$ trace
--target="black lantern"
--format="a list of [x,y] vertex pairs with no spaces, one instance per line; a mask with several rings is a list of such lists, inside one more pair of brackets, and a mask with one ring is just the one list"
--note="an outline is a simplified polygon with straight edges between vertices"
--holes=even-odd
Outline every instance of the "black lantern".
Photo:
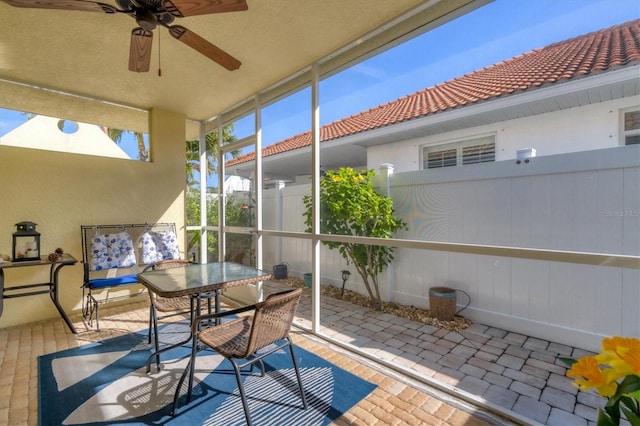
[[40,260],[40,233],[35,230],[37,224],[32,222],[25,221],[16,224],[17,228],[17,231],[13,233],[13,261],[27,261]]
[[350,271],[346,270],[343,270],[341,271],[343,283],[342,286],[341,297],[344,295],[345,285],[350,275]]

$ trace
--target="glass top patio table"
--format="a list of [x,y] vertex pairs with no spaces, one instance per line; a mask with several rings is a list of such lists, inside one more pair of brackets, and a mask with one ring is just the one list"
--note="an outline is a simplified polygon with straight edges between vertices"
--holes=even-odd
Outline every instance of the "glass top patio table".
[[[138,279],[150,292],[162,297],[172,298],[189,295],[197,300],[197,306],[192,306],[192,320],[194,313],[199,315],[200,307],[200,295],[210,293],[215,294],[215,312],[220,312],[219,291],[226,288],[250,284],[269,279],[271,276],[270,272],[264,271],[253,267],[232,262],[218,262],[203,264],[193,264],[186,266],[138,273]],[[156,364],[160,369],[160,354],[175,347],[191,342],[191,335],[183,341],[169,345],[160,349],[159,345],[155,302],[153,296],[151,300],[152,310],[152,321],[154,330],[154,345],[155,349],[148,359],[146,366],[147,374],[150,370],[150,365],[153,359],[156,358]]]
[[162,297],[176,297],[210,292],[226,288],[254,283],[270,278],[271,273],[249,266],[231,262],[216,262],[204,264],[194,264],[182,267],[145,272],[138,274],[139,281],[152,292]]

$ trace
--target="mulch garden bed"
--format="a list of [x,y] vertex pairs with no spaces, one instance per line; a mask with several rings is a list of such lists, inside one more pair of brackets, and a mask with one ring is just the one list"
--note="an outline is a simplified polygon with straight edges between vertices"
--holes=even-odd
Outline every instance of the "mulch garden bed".
[[[381,312],[390,314],[436,327],[458,332],[465,329],[472,323],[470,320],[460,316],[456,316],[453,321],[444,321],[433,317],[428,309],[423,309],[413,306],[406,306],[391,302],[383,302],[383,304]],[[321,294],[328,297],[347,301],[356,305],[373,309],[369,297],[347,289],[344,290],[344,296],[341,295],[343,289],[330,285],[323,285],[321,287]],[[302,279],[290,277],[273,281],[285,283],[293,287],[302,288],[307,292],[310,292],[311,288],[306,288]]]

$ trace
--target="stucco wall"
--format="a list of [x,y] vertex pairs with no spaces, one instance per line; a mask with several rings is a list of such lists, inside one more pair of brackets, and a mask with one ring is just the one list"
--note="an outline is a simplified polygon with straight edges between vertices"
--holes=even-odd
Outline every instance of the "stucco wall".
[[438,145],[480,135],[495,134],[496,140],[496,161],[515,159],[518,149],[535,148],[537,156],[542,156],[613,147],[620,145],[621,110],[639,105],[638,97],[627,97],[622,99],[542,114],[485,125],[368,148],[367,153],[367,167],[375,169],[382,163],[392,163],[396,172],[421,170],[421,148],[426,145]]
[[[2,198],[0,213],[0,253],[11,254],[12,236],[17,222],[28,220],[38,223],[37,229],[41,234],[41,250],[45,255],[59,246],[81,260],[81,244],[80,225],[87,224],[141,223],[163,221],[176,223],[181,241],[184,233],[185,142],[185,119],[183,115],[154,109],[150,115],[150,141],[151,159],[149,163],[127,160],[0,146],[0,191]],[[4,300],[4,310],[0,320],[0,328],[51,318],[62,321],[47,294]],[[60,300],[67,313],[80,309],[82,290],[82,265],[63,268],[60,274],[61,287]],[[5,286],[48,281],[48,268],[43,266],[5,270]]]

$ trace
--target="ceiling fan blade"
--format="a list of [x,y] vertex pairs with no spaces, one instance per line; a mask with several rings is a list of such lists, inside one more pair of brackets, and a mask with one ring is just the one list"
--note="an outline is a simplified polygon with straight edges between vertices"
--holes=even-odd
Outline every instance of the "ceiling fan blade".
[[72,10],[91,11],[109,13],[116,13],[117,9],[110,5],[102,3],[89,1],[77,0],[0,0],[14,7],[33,8],[51,9]]
[[232,12],[237,11],[243,11],[249,9],[245,0],[163,0],[162,5],[168,12],[177,17],[184,17],[208,14]]
[[231,71],[238,69],[242,63],[232,56],[212,44],[195,33],[182,26],[175,25],[168,28],[172,36],[219,64],[225,68]]
[[131,35],[129,62],[129,70],[136,72],[148,72],[149,70],[152,50],[151,52],[153,37],[153,32],[138,27],[133,29]]

